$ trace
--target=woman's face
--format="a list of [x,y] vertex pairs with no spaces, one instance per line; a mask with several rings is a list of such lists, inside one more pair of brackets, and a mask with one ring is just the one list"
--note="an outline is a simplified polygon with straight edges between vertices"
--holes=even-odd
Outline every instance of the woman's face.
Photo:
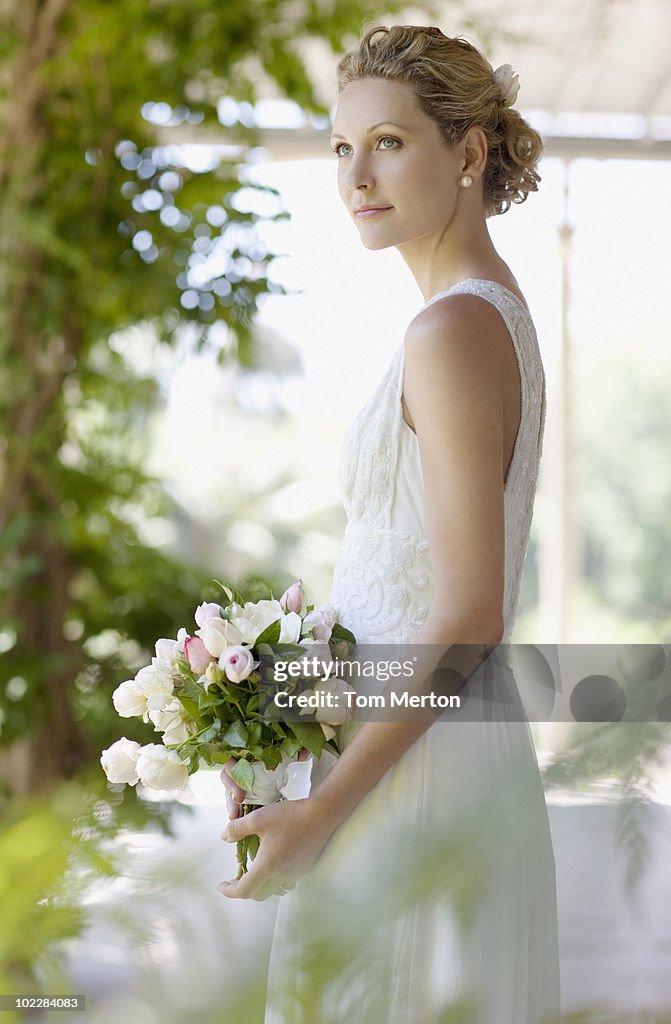
[[[412,87],[404,83],[378,78],[368,78],[350,82],[339,95],[331,142],[338,157],[338,186],[340,195],[359,230],[363,244],[369,249],[380,249],[390,246],[400,246],[426,236],[441,237],[454,216],[463,159],[455,146],[449,146],[443,139],[435,122],[422,110]],[[377,207],[377,211],[365,211],[366,206]]]

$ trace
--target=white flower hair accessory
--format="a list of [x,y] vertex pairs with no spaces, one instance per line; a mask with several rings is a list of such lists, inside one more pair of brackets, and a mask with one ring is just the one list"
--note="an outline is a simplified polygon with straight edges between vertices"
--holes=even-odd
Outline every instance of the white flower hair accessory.
[[512,106],[516,101],[519,90],[519,76],[513,73],[512,65],[507,63],[498,67],[494,73],[494,79],[501,93],[503,104],[506,108]]

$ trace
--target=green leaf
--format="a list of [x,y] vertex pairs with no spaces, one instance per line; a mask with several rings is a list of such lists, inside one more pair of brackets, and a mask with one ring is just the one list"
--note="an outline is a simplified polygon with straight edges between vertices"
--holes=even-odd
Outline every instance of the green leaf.
[[254,859],[258,852],[260,844],[260,839],[258,835],[252,833],[247,840],[247,850],[250,860]]
[[219,719],[215,719],[211,726],[206,731],[202,733],[198,740],[202,743],[206,743],[214,740],[221,730],[221,723]]
[[331,637],[338,640],[345,640],[353,644],[356,644],[356,639],[353,633],[339,623],[336,623],[333,627]]
[[306,654],[309,654],[309,647],[312,645],[306,645],[287,643],[282,643],[277,647],[276,652],[277,660],[288,661],[296,660]]
[[201,686],[189,679],[183,679],[175,691],[177,696],[185,695],[193,701],[200,702],[204,692]]
[[228,600],[228,604],[233,602],[233,593],[231,589],[227,585],[222,582],[215,579],[214,581],[224,592]]
[[205,742],[205,743],[199,742],[197,751],[202,758],[209,764],[225,764],[231,757],[235,756],[235,752],[230,748],[222,748],[220,743]]
[[289,757],[293,758],[297,755],[303,745],[294,737],[287,736],[282,743],[279,749]]
[[247,746],[248,738],[248,731],[244,723],[239,720],[235,720],[231,725],[223,736],[223,740],[230,746],[234,748],[243,748]]
[[224,592],[227,598],[229,604],[234,603],[244,606],[245,602],[244,598],[236,588],[224,583],[221,581],[214,579],[213,582],[219,586]]
[[198,702],[181,693],[177,693],[177,697],[180,702],[186,711],[194,721],[199,721],[200,713]]
[[230,770],[230,775],[239,786],[246,791],[250,791],[253,787],[255,779],[253,766],[246,760],[243,759],[238,761],[236,765]]
[[261,644],[278,644],[281,630],[280,620],[278,619],[270,624],[256,639],[254,646],[257,647]]
[[224,764],[231,758],[231,753],[228,749],[224,751],[217,749],[213,749],[211,753],[208,755],[208,759],[211,763],[218,764]]
[[280,764],[282,757],[281,752],[279,747],[266,747],[261,754],[261,759],[265,767],[269,770],[273,770]]
[[294,734],[302,747],[306,748],[314,755],[318,757],[323,749],[325,742],[325,737],[320,725],[316,722],[288,722],[287,726]]

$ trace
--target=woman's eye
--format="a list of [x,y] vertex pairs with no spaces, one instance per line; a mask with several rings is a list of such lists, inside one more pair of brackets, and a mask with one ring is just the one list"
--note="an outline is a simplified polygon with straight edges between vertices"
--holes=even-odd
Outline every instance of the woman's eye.
[[[401,145],[400,140],[390,136],[383,136],[378,141],[378,147],[385,150],[395,148]],[[334,153],[339,157],[350,155],[346,152],[342,150],[351,150],[351,146],[346,143],[340,143],[332,147]]]

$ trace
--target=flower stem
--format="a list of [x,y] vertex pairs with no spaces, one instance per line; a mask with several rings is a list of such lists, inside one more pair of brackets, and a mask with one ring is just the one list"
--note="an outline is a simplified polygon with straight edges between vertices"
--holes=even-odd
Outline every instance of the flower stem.
[[[245,837],[237,841],[236,846],[236,852],[238,867],[237,879],[240,879],[247,871],[249,837]],[[241,806],[240,818],[254,808],[244,803]]]

